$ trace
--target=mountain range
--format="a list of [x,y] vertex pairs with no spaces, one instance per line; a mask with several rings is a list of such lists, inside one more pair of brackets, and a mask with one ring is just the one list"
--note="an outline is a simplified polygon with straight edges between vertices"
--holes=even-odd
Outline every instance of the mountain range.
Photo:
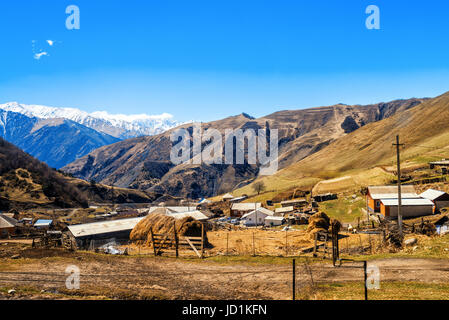
[[[193,198],[206,197],[233,190],[249,184],[259,177],[259,165],[242,164],[238,165],[214,164],[186,164],[174,165],[170,160],[170,152],[172,145],[170,135],[175,128],[160,134],[128,139],[98,149],[64,167],[63,170],[83,179],[91,179],[105,184],[132,188]],[[332,106],[297,110],[280,111],[260,118],[255,119],[244,113],[216,121],[201,124],[203,130],[214,128],[224,134],[225,129],[260,129],[268,131],[277,128],[279,136],[279,165],[281,169],[291,166],[330,146],[339,139],[368,125],[415,108],[428,99],[407,99],[362,106],[358,105],[349,106],[341,104]],[[193,123],[178,126],[193,132]]]
[[52,167],[60,168],[102,146],[111,144],[130,137],[156,134],[164,131],[179,124],[166,113],[159,116],[137,115],[111,115],[105,112],[95,112],[90,114],[81,110],[70,108],[58,108],[34,105],[22,105],[14,102],[0,105],[0,136]]

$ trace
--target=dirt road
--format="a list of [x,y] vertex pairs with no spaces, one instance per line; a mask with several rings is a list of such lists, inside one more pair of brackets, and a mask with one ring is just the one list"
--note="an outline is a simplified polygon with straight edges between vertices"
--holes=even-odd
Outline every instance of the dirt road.
[[[0,288],[28,287],[33,289],[27,298],[42,298],[41,290],[85,297],[102,298],[124,298],[139,299],[143,298],[182,299],[291,299],[291,265],[255,264],[221,264],[209,261],[194,261],[178,260],[170,258],[109,256],[80,253],[67,253],[62,257],[51,250],[42,253],[43,257],[34,251],[22,250],[20,259],[0,259]],[[380,269],[381,281],[411,281],[427,283],[449,283],[449,260],[421,259],[389,259],[369,262]],[[354,281],[363,282],[363,270],[360,263],[348,263],[338,268],[326,263],[309,264],[310,269],[300,263],[297,267],[297,286],[299,290],[313,282],[339,282]],[[73,291],[65,290],[65,283],[68,276],[65,272],[68,265],[76,265],[80,271],[80,289]]]

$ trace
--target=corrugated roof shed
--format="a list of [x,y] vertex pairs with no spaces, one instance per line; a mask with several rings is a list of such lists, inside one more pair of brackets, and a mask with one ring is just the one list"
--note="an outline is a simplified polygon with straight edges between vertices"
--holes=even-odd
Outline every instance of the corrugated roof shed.
[[419,195],[422,196],[420,197],[431,200],[435,200],[440,197],[446,194],[445,192],[438,190],[433,189],[429,189]]
[[235,198],[230,194],[228,193],[222,196],[224,197],[221,198],[226,199],[230,199]]
[[118,232],[132,230],[136,225],[144,217],[140,217],[136,218],[132,218],[108,221],[97,222],[85,224],[74,225],[68,226],[69,231],[71,232],[74,237],[82,237]]
[[[433,202],[428,199],[418,198],[416,199],[402,199],[401,204],[403,206],[424,206],[428,205],[433,206]],[[380,200],[384,205],[389,206],[398,206],[398,199],[382,199]]]

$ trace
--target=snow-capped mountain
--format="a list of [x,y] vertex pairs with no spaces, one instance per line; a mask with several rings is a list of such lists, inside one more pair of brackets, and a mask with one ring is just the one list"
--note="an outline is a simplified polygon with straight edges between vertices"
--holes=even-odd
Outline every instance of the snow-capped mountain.
[[110,114],[104,111],[99,111],[90,113],[74,108],[62,108],[37,105],[30,105],[20,104],[16,102],[11,102],[4,104],[0,104],[0,109],[7,111],[19,113],[30,117],[34,117],[42,119],[49,119],[62,118],[74,121],[85,126],[120,139],[124,139],[146,135],[152,135],[159,134],[182,123],[174,120],[172,115],[165,113],[158,115],[136,114],[138,115]]
[[121,140],[83,125],[71,120],[62,118],[46,119],[35,117],[16,112],[0,110],[0,136],[40,160],[45,162],[50,166],[56,168],[60,168],[100,147],[120,141]]

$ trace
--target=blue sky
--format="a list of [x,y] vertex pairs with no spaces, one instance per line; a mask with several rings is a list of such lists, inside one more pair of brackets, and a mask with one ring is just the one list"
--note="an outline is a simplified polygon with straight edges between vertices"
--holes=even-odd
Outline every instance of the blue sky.
[[[105,110],[112,113],[171,113],[179,120],[213,120],[245,112],[255,116],[261,116],[283,109],[296,109],[340,103],[365,104],[401,98],[435,96],[449,90],[449,2],[445,0],[414,1],[398,0],[379,1],[331,0],[258,1],[239,0],[176,1],[166,0],[70,0],[6,0],[0,2],[0,103],[15,101],[23,103],[82,108],[87,111]],[[72,3],[80,8],[81,30],[67,30],[65,8]],[[367,30],[365,8],[372,3],[380,8],[381,30]],[[37,50],[42,47],[51,55],[33,59],[32,40]],[[50,39],[56,41],[51,48],[45,41]]]

